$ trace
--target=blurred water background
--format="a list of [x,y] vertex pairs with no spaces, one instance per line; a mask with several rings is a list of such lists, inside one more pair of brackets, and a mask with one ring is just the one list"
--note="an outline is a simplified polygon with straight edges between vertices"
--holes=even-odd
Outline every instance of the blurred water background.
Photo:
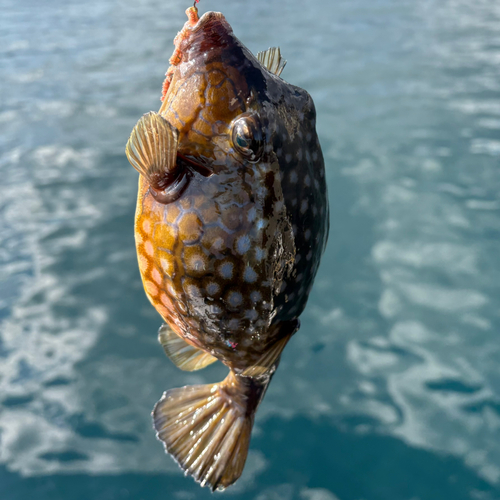
[[[330,241],[298,335],[290,343],[258,415],[246,469],[239,483],[223,495],[236,500],[490,500],[500,498],[500,195],[500,4],[491,0],[245,0],[201,0],[200,10],[222,10],[239,38],[254,52],[279,44],[288,63],[282,77],[312,93],[318,112],[318,128],[326,160],[331,210]],[[209,499],[212,495],[184,476],[164,451],[151,429],[150,410],[165,389],[188,384],[220,381],[227,370],[219,365],[193,374],[181,372],[168,361],[156,339],[160,318],[144,297],[136,262],[133,229],[137,176],[124,157],[124,146],[134,125],[143,112],[159,109],[161,84],[173,49],[172,39],[184,22],[187,0],[0,0],[0,499],[7,500]]]

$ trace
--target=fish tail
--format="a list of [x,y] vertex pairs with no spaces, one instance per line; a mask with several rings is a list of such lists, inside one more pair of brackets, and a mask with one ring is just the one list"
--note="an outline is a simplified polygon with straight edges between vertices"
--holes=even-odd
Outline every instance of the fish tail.
[[152,414],[157,437],[164,444],[166,451],[170,453],[187,475],[191,475],[202,486],[209,486],[212,491],[224,489],[235,482],[241,475],[246,460],[255,413],[271,379],[271,374],[257,378],[238,375],[231,370],[225,380],[218,384],[188,386],[167,391],[156,405]]

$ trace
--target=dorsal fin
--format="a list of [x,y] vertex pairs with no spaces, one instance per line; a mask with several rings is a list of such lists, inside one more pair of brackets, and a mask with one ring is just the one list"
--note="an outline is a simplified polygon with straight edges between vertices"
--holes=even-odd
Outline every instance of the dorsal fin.
[[217,361],[217,358],[189,344],[175,333],[168,324],[163,324],[159,330],[158,340],[163,347],[166,354],[177,367],[186,371],[193,371],[201,369]]
[[269,71],[279,77],[283,70],[287,62],[287,61],[282,58],[279,47],[272,47],[268,49],[257,53],[257,58],[259,62],[269,70]]
[[264,374],[271,369],[273,365],[278,359],[287,343],[293,334],[292,332],[279,340],[266,351],[258,360],[254,365],[247,368],[242,372],[242,375],[250,377],[258,377]]

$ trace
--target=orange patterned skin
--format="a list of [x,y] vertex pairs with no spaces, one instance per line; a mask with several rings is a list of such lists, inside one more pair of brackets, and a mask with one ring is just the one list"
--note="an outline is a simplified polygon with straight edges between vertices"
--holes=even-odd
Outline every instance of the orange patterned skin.
[[[238,373],[253,365],[273,343],[296,330],[317,270],[328,234],[328,207],[322,154],[315,129],[315,109],[309,94],[268,72],[236,38],[222,15],[212,12],[204,15],[194,26],[187,23],[176,45],[176,64],[171,67],[171,78],[159,113],[179,131],[178,160],[188,172],[189,183],[178,199],[164,205],[156,200],[146,179],[140,175],[135,224],[136,247],[143,284],[149,300],[173,330],[190,344],[212,354]],[[262,149],[257,161],[246,158],[233,144],[232,123],[242,116],[250,116],[261,139]]]

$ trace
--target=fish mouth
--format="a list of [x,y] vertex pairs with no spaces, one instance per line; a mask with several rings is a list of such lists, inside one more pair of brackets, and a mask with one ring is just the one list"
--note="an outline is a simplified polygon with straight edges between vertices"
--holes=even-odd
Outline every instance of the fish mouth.
[[234,37],[232,29],[222,13],[210,11],[203,15],[194,26],[188,28],[189,36],[180,42],[180,48],[182,53],[188,53],[188,60],[201,54],[206,54],[216,49],[223,49],[234,43]]

